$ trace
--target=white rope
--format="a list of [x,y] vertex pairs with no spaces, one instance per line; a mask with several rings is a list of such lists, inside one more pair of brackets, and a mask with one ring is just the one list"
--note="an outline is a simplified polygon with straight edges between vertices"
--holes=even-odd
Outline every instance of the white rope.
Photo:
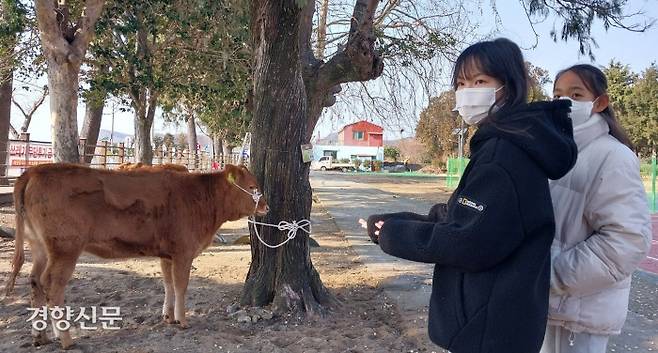
[[255,210],[257,209],[258,203],[260,199],[263,195],[257,190],[255,190],[252,192],[250,192],[235,183],[232,184],[234,185],[241,190],[251,196],[255,203]]
[[[286,244],[290,240],[295,238],[299,229],[309,234],[311,233],[311,224],[309,220],[304,219],[298,222],[296,221],[291,222],[282,221],[277,225],[260,222],[255,221],[250,218],[248,222],[254,225],[255,234],[261,243],[267,247],[272,249],[277,248]],[[287,239],[281,243],[276,245],[271,245],[265,242],[261,237],[258,231],[257,225],[275,227],[282,231],[288,230]],[[303,228],[305,227],[309,229]]]
[[[282,221],[277,224],[271,224],[262,222],[258,222],[250,216],[247,222],[253,224],[256,236],[261,243],[267,247],[273,249],[280,247],[296,237],[298,230],[301,230],[310,235],[312,230],[310,221],[306,219],[302,219],[300,222],[294,221],[292,222]],[[263,226],[274,227],[281,231],[288,231],[287,239],[276,245],[271,245],[265,242],[261,237],[258,231],[257,225],[261,225],[261,231]],[[255,203],[255,212],[259,202],[263,195],[257,190],[250,192],[241,187],[234,182],[232,184],[244,192],[252,196]]]

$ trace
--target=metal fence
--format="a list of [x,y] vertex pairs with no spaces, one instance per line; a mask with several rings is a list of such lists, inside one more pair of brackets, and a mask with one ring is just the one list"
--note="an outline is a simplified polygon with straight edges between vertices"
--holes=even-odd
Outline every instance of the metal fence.
[[[53,162],[54,151],[50,142],[29,140],[29,135],[23,140],[11,140],[5,145],[0,145],[0,155],[5,154],[6,158],[0,161],[0,176],[4,184],[20,175],[28,168],[35,165]],[[224,164],[237,164],[239,160],[239,153],[234,153],[228,156],[215,156],[211,153],[206,151],[199,151],[179,150],[162,146],[153,150],[153,165],[164,164],[172,164],[183,165],[193,172],[201,172],[224,168]],[[81,139],[79,145],[80,161],[93,168],[116,169],[123,163],[135,163],[135,148],[126,146],[122,143],[112,144],[108,141],[102,141],[97,144],[88,144],[85,139]]]
[[653,156],[649,163],[642,163],[640,166],[640,172],[645,189],[647,192],[647,197],[648,201],[649,209],[654,213],[658,211],[658,202],[656,192],[657,165],[655,156]]
[[467,158],[448,158],[446,166],[446,188],[453,189],[457,187],[465,169],[468,164],[470,160]]

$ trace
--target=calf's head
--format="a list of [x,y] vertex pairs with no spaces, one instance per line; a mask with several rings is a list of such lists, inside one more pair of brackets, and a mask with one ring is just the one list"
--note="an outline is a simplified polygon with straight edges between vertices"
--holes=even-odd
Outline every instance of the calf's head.
[[235,206],[241,215],[247,216],[252,215],[264,216],[270,210],[264,197],[260,192],[255,176],[244,166],[227,165],[225,169],[226,177],[230,187],[234,187],[239,192],[230,194],[237,195],[235,202]]

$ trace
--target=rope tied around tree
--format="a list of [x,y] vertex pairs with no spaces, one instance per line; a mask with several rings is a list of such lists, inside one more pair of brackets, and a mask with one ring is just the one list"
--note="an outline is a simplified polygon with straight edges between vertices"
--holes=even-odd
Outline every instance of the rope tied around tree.
[[[269,248],[274,249],[282,246],[297,236],[297,232],[300,230],[310,235],[312,230],[310,220],[304,219],[297,221],[288,222],[286,221],[281,221],[277,224],[273,224],[256,221],[254,216],[250,216],[248,219],[248,223],[253,224],[255,233],[259,241],[265,246]],[[281,231],[288,231],[286,240],[276,245],[270,245],[262,239],[259,233],[257,225],[260,225],[262,231],[262,226],[267,226],[276,228]],[[242,191],[251,196],[255,204],[255,210],[257,209],[259,201],[264,196],[257,189],[252,192],[250,192],[238,185],[235,180],[229,179],[232,184]]]

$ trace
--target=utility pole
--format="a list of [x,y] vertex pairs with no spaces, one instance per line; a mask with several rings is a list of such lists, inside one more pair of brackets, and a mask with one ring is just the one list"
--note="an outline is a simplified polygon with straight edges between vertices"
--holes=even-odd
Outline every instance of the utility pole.
[[460,119],[461,120],[458,135],[458,157],[460,161],[463,157],[463,149],[464,137],[463,139],[464,133],[464,121]]
[[112,108],[111,127],[111,131],[110,140],[110,144],[113,144],[114,127],[115,119],[115,114],[116,104],[113,100],[112,104]]

